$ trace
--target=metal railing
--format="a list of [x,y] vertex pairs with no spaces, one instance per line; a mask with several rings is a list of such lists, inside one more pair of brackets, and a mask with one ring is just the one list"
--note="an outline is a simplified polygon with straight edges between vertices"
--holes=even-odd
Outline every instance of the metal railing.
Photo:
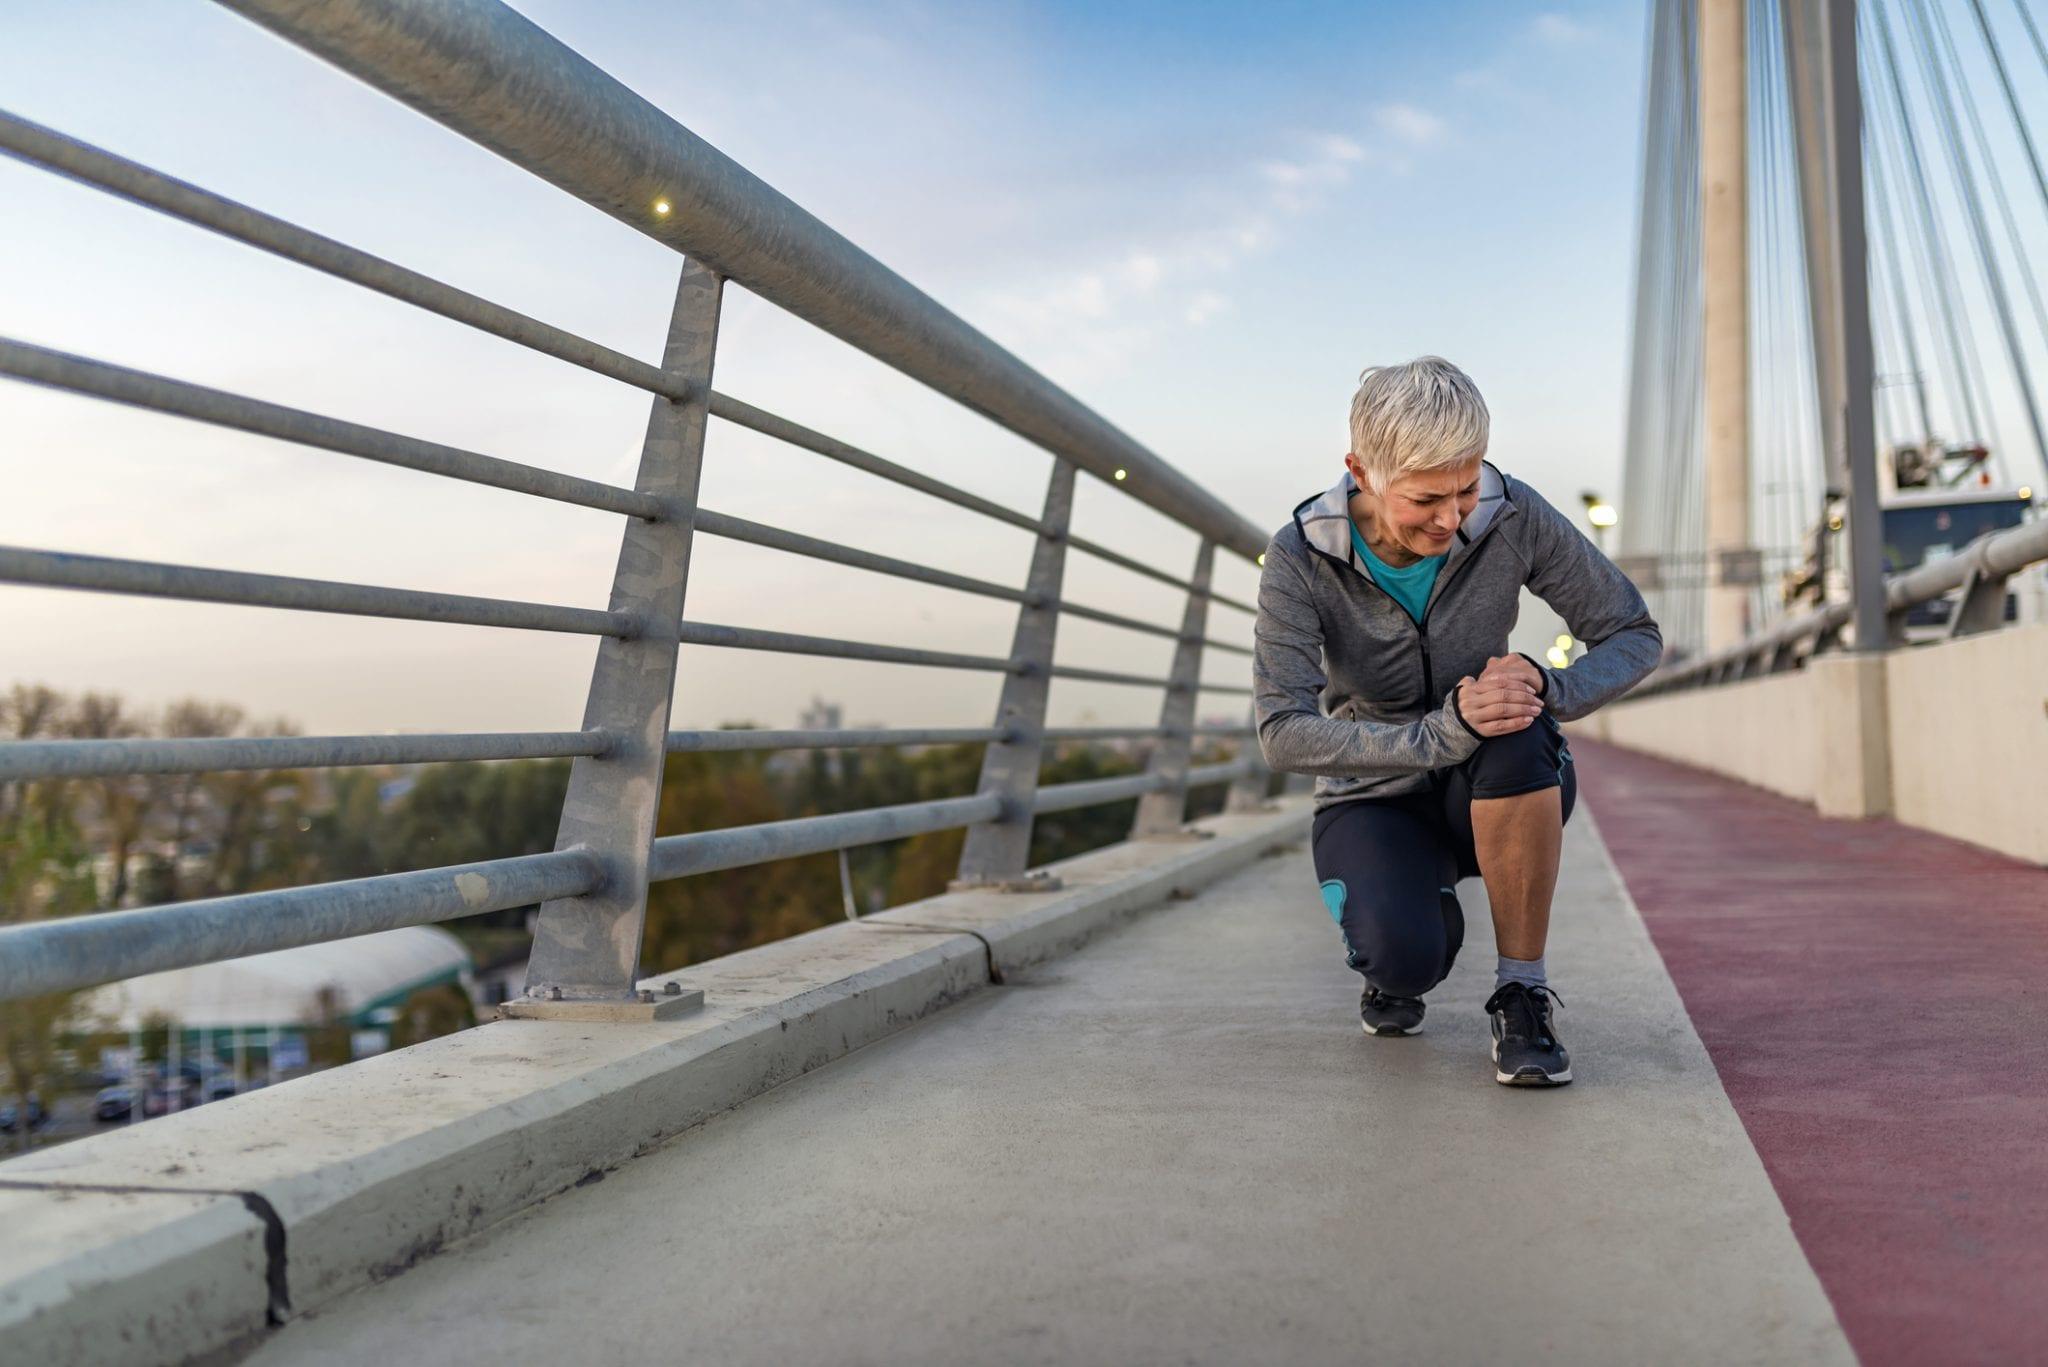
[[[1,111],[0,151],[135,203],[632,386],[653,396],[634,487],[610,485],[0,337],[0,376],[447,478],[611,512],[627,518],[609,604],[603,609],[455,595],[0,546],[0,582],[219,603],[592,635],[600,641],[581,730],[552,733],[26,741],[0,744],[0,780],[542,758],[573,760],[555,852],[0,928],[0,1000],[405,926],[539,904],[524,1006],[633,1008],[649,882],[964,827],[962,882],[1026,887],[1033,816],[1138,798],[1137,837],[1179,829],[1190,789],[1228,783],[1233,809],[1258,804],[1268,783],[1248,727],[1194,725],[1196,694],[1251,691],[1200,682],[1204,651],[1250,652],[1208,634],[1210,605],[1254,611],[1209,585],[1218,548],[1255,561],[1265,538],[1251,523],[839,235],[497,0],[221,0],[224,4],[675,250],[684,258],[663,358],[651,364]],[[712,390],[722,289],[729,279],[1047,450],[1054,459],[1043,510],[1021,513]],[[1027,582],[1012,587],[830,542],[697,506],[706,426],[715,417],[1035,535]],[[684,601],[696,533],[1017,604],[1017,626],[1007,655],[981,656],[685,620]],[[993,724],[976,728],[706,731],[668,729],[683,644],[992,672],[1004,680]],[[973,795],[659,838],[653,828],[667,753],[983,743],[979,788]],[[1069,532],[1075,479],[1086,471],[1198,534],[1199,553],[1187,579]],[[1187,605],[1176,628],[1069,601],[1061,585],[1070,548],[1183,591]],[[1163,677],[1053,664],[1054,631],[1064,615],[1174,640],[1173,665]],[[1161,689],[1157,726],[1048,728],[1045,711],[1053,678]],[[1040,762],[1047,744],[1118,737],[1154,740],[1145,773],[1040,787]],[[1237,760],[1190,768],[1199,737],[1239,738]]]
[[[1905,642],[1905,617],[1912,608],[1960,590],[1944,631],[1949,640],[1994,629],[2003,624],[2010,578],[2031,565],[2048,560],[2048,519],[2038,519],[2024,525],[1982,535],[1957,554],[1884,579],[1883,585],[1888,647]],[[1850,603],[1839,602],[1790,616],[1728,649],[1659,669],[1628,695],[1637,698],[1759,677],[1800,667],[1814,654],[1839,646],[1853,616]]]

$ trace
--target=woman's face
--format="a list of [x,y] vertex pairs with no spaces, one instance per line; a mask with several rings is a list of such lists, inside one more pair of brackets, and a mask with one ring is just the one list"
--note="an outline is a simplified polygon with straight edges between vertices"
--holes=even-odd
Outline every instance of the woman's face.
[[1362,491],[1372,502],[1380,534],[1419,557],[1443,555],[1451,549],[1459,526],[1472,513],[1478,500],[1482,458],[1477,456],[1455,467],[1401,475],[1390,482],[1384,495],[1373,497],[1354,456],[1347,461]]

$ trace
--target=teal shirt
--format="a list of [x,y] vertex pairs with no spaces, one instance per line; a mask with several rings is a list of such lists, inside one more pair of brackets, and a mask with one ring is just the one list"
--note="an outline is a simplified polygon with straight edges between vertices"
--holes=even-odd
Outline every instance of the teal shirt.
[[1354,545],[1369,569],[1373,579],[1402,605],[1417,624],[1421,622],[1434,582],[1446,556],[1442,555],[1425,557],[1409,567],[1397,568],[1389,565],[1372,552],[1354,522],[1350,527]]

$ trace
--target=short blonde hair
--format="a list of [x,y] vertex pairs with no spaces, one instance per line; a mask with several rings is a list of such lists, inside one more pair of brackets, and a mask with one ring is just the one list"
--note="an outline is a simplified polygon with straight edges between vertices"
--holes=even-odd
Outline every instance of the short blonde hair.
[[1475,383],[1464,372],[1439,356],[1425,356],[1404,364],[1370,367],[1362,373],[1350,407],[1351,451],[1365,468],[1373,494],[1384,494],[1391,480],[1408,473],[1453,467],[1486,453],[1491,417]]

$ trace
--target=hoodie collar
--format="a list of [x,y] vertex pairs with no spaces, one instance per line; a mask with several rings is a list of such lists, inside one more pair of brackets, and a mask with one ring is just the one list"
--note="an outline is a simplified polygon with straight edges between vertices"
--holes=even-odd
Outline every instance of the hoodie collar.
[[[1297,506],[1294,517],[1308,545],[1315,551],[1370,576],[1353,547],[1348,503],[1358,487],[1347,470],[1330,490]],[[1490,462],[1482,460],[1479,499],[1472,514],[1462,522],[1445,563],[1446,570],[1464,559],[1500,518],[1515,512],[1504,475]]]

